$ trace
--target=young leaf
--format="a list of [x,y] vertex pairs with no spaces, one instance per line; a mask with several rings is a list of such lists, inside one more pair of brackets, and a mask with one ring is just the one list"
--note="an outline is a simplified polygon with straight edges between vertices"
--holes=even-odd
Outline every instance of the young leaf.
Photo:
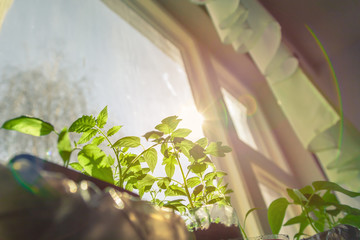
[[204,177],[205,182],[206,181],[210,181],[215,179],[216,175],[216,172],[211,172],[207,173]]
[[84,146],[82,150],[78,153],[78,161],[79,163],[85,170],[89,175],[102,180],[106,181],[110,183],[114,183],[113,175],[111,167],[102,167],[107,165],[102,161],[107,161],[106,156],[106,154],[99,148],[95,145],[94,144],[90,144],[85,146]]
[[204,186],[204,185],[201,184],[201,185],[196,186],[193,192],[193,195],[196,196],[203,190]]
[[[172,178],[173,174],[174,176],[175,168],[175,163],[171,162],[167,163],[165,166],[165,170],[167,177]],[[167,159],[172,159],[171,157]]]
[[96,123],[95,118],[92,116],[83,115],[83,116],[72,123],[69,129],[69,132],[75,132],[80,133],[85,132],[94,127],[95,127]]
[[151,132],[147,132],[143,137],[147,138],[146,139],[146,140],[153,139],[157,139],[163,136],[164,133],[159,131],[149,131]]
[[273,234],[278,234],[282,226],[283,221],[285,216],[285,213],[289,203],[286,198],[281,198],[274,200],[270,205],[268,209],[268,221],[269,223]]
[[108,115],[107,106],[105,106],[105,107],[99,114],[96,120],[96,124],[99,128],[103,128],[105,124],[106,124],[108,119]]
[[89,130],[83,133],[78,142],[78,144],[83,144],[88,142],[89,141],[97,134],[98,130],[96,129],[89,129]]
[[202,163],[194,163],[190,165],[189,164],[188,169],[190,169],[193,173],[197,174],[202,173],[206,170],[207,166],[206,164]]
[[297,224],[301,223],[306,222],[308,221],[307,216],[306,218],[305,214],[301,214],[303,215],[296,216],[288,220],[284,225],[285,226],[294,225],[292,224]]
[[64,166],[67,166],[68,162],[69,162],[72,151],[71,140],[70,142],[69,134],[66,128],[64,128],[60,133],[58,138],[58,142],[57,145],[58,151],[64,163]]
[[222,142],[211,142],[207,148],[206,147],[205,154],[209,154],[213,156],[220,157],[224,157],[226,152],[231,152],[232,149],[230,147],[226,146],[222,146]]
[[91,144],[97,145],[97,146],[101,144],[105,139],[105,137],[103,136],[99,136],[95,138],[94,138]]
[[135,136],[127,136],[129,137],[124,137],[115,142],[112,146],[113,148],[120,147],[125,147],[134,148],[140,146],[140,138]]
[[143,156],[151,171],[153,172],[156,166],[157,162],[157,151],[153,148],[152,148],[148,149],[148,150],[144,152]]
[[202,138],[195,142],[203,148],[205,148],[206,147],[208,143],[208,139],[204,137],[205,138]]
[[203,158],[207,155],[204,154],[204,149],[199,145],[195,145],[194,147],[189,150],[189,154],[196,160]]
[[120,130],[122,126],[115,126],[111,128],[107,131],[107,136],[109,137],[115,134]]
[[196,186],[200,184],[201,182],[200,178],[198,177],[192,177],[188,179],[187,180],[187,186],[191,188]]
[[165,134],[169,134],[173,132],[174,131],[181,120],[182,119],[177,119],[177,116],[171,116],[166,118],[161,121],[162,123],[156,126],[155,129],[156,129],[164,133]]
[[167,189],[169,185],[171,180],[169,179],[171,178],[162,178],[157,181],[157,186],[158,184],[159,188],[163,189]]
[[172,137],[176,137],[183,138],[188,136],[192,131],[190,129],[180,128],[176,130],[171,134]]
[[4,122],[1,128],[9,130],[12,130],[34,136],[40,136],[47,135],[53,131],[54,131],[54,129],[53,125],[42,120],[37,118],[25,116],[21,116],[16,118],[8,120],[9,121]]
[[165,196],[186,196],[186,193],[184,189],[176,185],[171,185],[166,189],[165,194]]

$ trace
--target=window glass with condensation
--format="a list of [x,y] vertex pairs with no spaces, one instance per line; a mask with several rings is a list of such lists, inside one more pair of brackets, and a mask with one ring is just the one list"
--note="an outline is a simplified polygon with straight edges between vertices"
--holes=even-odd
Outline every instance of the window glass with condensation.
[[[196,110],[185,70],[181,62],[179,50],[159,34],[156,37],[157,45],[143,35],[114,11],[110,6],[99,0],[38,0],[36,1],[13,1],[3,22],[0,33],[0,112],[1,122],[20,115],[32,115],[43,119],[53,124],[59,132],[64,126],[69,126],[74,120],[83,115],[96,115],[107,105],[109,113],[109,128],[114,125],[123,125],[118,136],[140,136],[153,129],[163,118],[177,114],[182,120],[182,126],[193,130],[189,138],[197,139],[202,136],[201,119]],[[16,153],[26,152],[61,163],[56,148],[57,137],[51,135],[39,138],[2,130],[0,134],[0,159],[4,163]],[[156,31],[144,21],[140,24],[148,32]],[[167,54],[165,49],[159,49],[158,44],[171,49],[171,54]],[[130,19],[133,23],[142,20],[133,14]]]

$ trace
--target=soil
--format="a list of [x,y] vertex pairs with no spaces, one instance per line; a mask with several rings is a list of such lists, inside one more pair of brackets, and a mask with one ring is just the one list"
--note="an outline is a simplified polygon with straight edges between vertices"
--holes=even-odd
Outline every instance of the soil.
[[226,240],[230,239],[243,240],[243,238],[239,228],[235,225],[231,226],[227,226],[223,224],[217,223],[211,223],[208,229],[199,229],[194,231],[195,236],[197,240]]

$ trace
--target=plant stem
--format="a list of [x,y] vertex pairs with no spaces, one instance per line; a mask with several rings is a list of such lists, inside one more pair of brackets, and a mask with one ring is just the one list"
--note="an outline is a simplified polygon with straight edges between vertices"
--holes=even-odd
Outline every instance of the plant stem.
[[[177,153],[176,155],[175,153],[175,156],[179,165],[180,170],[183,178],[185,191],[186,191],[187,197],[188,197],[191,208],[195,208],[195,207],[192,201],[189,190],[188,189],[187,183],[186,181],[186,177],[184,173],[183,169],[181,165],[180,160]],[[175,145],[174,148],[175,150]]]
[[[118,151],[115,148],[111,147],[114,152],[118,165],[119,173],[119,187],[123,187],[122,184],[122,172],[120,162],[118,155]],[[96,128],[105,138],[110,145],[111,146],[113,145],[107,136],[100,128],[96,127]]]
[[[160,144],[158,143],[157,143],[153,145],[144,150],[132,160],[126,169],[123,174],[125,177],[125,175],[135,162],[148,150]],[[124,179],[121,179],[120,182],[121,187],[123,184]]]

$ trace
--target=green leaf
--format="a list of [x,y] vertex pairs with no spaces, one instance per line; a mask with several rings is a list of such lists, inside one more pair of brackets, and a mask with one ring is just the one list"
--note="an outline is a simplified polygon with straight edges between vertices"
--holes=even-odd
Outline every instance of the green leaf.
[[167,158],[164,158],[162,164],[163,165],[165,165],[165,170],[167,177],[172,178],[173,174],[174,176],[175,169],[175,165],[179,163],[177,161],[175,157],[176,156],[171,155]]
[[205,189],[206,194],[208,194],[214,192],[216,189],[216,187],[212,186],[206,186]]
[[122,127],[123,126],[115,126],[111,128],[107,131],[107,136],[109,137],[117,133]]
[[186,193],[184,189],[176,185],[170,185],[166,190],[164,194],[166,195],[164,196],[186,196]]
[[140,180],[138,182],[138,186],[139,190],[141,188],[145,188],[143,187],[149,186],[151,187],[155,181],[155,179],[152,175],[146,174],[145,177],[144,177]]
[[137,147],[141,145],[140,140],[140,138],[135,136],[127,136],[129,137],[124,137],[115,142],[112,146],[113,148],[120,147],[126,147],[133,148]]
[[207,166],[205,163],[194,163],[190,165],[189,164],[188,169],[190,169],[193,173],[197,174],[202,173],[206,170]]
[[303,214],[302,215],[296,216],[288,220],[284,225],[284,226],[288,226],[290,225],[304,223],[308,222],[308,221],[307,217]]
[[147,138],[146,139],[146,140],[153,139],[158,139],[164,135],[164,133],[159,131],[149,131],[151,132],[147,132],[143,137]]
[[192,177],[188,179],[187,180],[187,186],[191,188],[196,186],[200,184],[201,182],[200,178],[195,176],[196,177]]
[[207,148],[206,147],[205,154],[209,154],[213,156],[220,157],[224,157],[226,152],[231,152],[232,150],[230,147],[226,146],[222,146],[222,142],[211,142]]
[[78,162],[74,162],[69,164],[74,170],[81,171],[83,170],[83,168]]
[[94,144],[91,144],[84,146],[82,150],[78,153],[78,161],[79,163],[85,170],[89,175],[95,177],[113,184],[114,182],[113,175],[111,167],[104,167],[102,166],[106,166],[106,154],[99,148],[95,145]]
[[309,200],[308,206],[313,207],[322,208],[320,207],[324,207],[329,204],[323,200],[321,196],[317,194],[309,195],[308,194],[306,195],[305,196],[310,199]]
[[360,196],[360,193],[356,192],[353,192],[345,189],[339,185],[333,182],[325,181],[316,181],[312,183],[316,191],[323,190],[330,190],[340,192],[346,195],[351,197],[355,197]]
[[95,138],[94,138],[91,144],[97,145],[97,146],[101,144],[105,139],[105,137],[103,136],[99,136]]
[[201,185],[196,186],[193,192],[193,195],[196,196],[203,190],[204,186],[204,185],[201,184]]
[[99,114],[96,120],[96,124],[99,128],[103,128],[105,124],[106,124],[108,119],[108,115],[107,106],[105,106],[105,107]]
[[162,123],[156,126],[155,129],[156,129],[164,133],[165,134],[169,134],[173,132],[174,131],[181,120],[182,119],[176,119],[179,117],[175,116],[171,116],[166,118],[161,121]]
[[148,149],[148,150],[144,152],[143,156],[151,171],[153,172],[156,166],[157,162],[157,151],[153,148],[152,148]]
[[83,144],[88,142],[89,141],[97,134],[98,130],[96,129],[89,129],[88,131],[84,132],[78,142],[78,144]]
[[58,142],[57,145],[58,151],[64,163],[64,166],[68,166],[67,165],[70,160],[70,158],[73,148],[72,150],[71,142],[69,136],[69,134],[66,128],[64,128],[60,133],[58,138]]
[[207,202],[207,204],[214,204],[222,200],[223,200],[223,198],[217,197],[215,198],[214,198]]
[[351,215],[346,215],[345,217],[340,220],[341,225],[342,224],[346,224],[357,227],[358,228],[360,228],[360,218],[359,216]]
[[215,179],[216,177],[216,172],[211,172],[207,173],[204,177],[205,182],[206,181],[210,181]]
[[173,137],[177,137],[181,138],[186,137],[192,132],[190,129],[182,128],[180,128],[176,130],[170,135]]
[[206,147],[208,143],[208,139],[204,137],[205,138],[202,138],[195,142],[203,148],[205,148]]
[[80,133],[85,132],[94,127],[95,127],[96,123],[95,119],[93,116],[89,116],[85,115],[83,116],[72,123],[69,129],[69,132],[75,132]]
[[270,205],[268,209],[268,221],[269,223],[273,234],[278,234],[282,226],[283,221],[285,216],[285,213],[289,203],[286,198],[281,198],[274,200]]
[[194,147],[189,150],[189,154],[196,160],[203,158],[206,156],[204,152],[205,150],[199,145],[195,145]]
[[162,178],[157,181],[157,186],[158,184],[159,188],[163,189],[167,189],[169,185],[171,180],[169,179],[171,178]]
[[40,136],[47,135],[53,131],[54,131],[54,127],[49,123],[37,118],[25,116],[21,116],[16,118],[8,120],[9,121],[4,122],[1,128],[9,130],[12,130],[34,136]]

